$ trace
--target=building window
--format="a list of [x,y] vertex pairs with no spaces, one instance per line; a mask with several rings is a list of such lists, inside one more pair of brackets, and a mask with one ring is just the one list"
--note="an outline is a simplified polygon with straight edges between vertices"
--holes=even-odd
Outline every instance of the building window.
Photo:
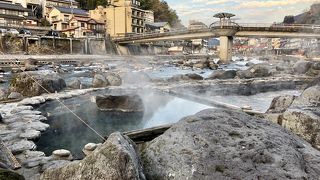
[[81,27],[85,27],[85,23],[81,23]]
[[83,36],[86,36],[86,32],[83,32]]
[[54,30],[57,30],[57,24],[54,24]]
[[68,22],[69,20],[69,16],[68,15],[64,15],[64,22]]
[[62,24],[62,29],[67,29],[68,27],[68,25],[66,24]]

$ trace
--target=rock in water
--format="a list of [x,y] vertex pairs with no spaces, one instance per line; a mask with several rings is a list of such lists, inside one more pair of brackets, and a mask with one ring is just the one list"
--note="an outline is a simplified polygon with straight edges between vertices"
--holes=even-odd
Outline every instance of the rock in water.
[[[29,97],[33,96],[37,96],[47,92],[41,87],[43,87],[51,93],[53,93],[56,91],[60,91],[66,87],[66,84],[64,80],[55,73],[51,73],[45,74],[40,71],[38,72],[27,72],[19,73],[16,77],[12,79],[10,85],[11,91],[13,91],[18,92],[24,96],[28,96]],[[34,82],[35,79],[38,83]]]
[[267,111],[269,113],[282,113],[288,109],[295,99],[297,97],[292,95],[287,95],[285,96],[280,96],[276,97],[273,99],[269,108]]
[[253,117],[241,112],[217,109],[208,109],[200,112],[193,116],[186,117],[180,121],[162,135],[147,144],[141,152],[145,175],[147,179],[224,179],[318,179],[320,172],[320,152],[314,149],[306,142],[275,124]]
[[81,85],[81,81],[78,79],[73,79],[73,80],[67,83],[67,86],[72,89],[80,89]]
[[85,180],[89,179],[102,180],[144,180],[145,178],[140,161],[139,156],[136,150],[136,145],[127,137],[119,133],[114,133],[109,136],[107,141],[101,146],[86,157],[83,160],[71,163],[66,166],[54,169],[48,169],[42,174],[41,179],[44,180]]
[[299,74],[303,74],[307,72],[310,68],[312,65],[312,63],[307,61],[298,61],[294,66],[293,68],[295,73]]
[[0,180],[25,180],[25,178],[21,175],[17,173],[10,170],[1,169],[0,167]]
[[104,96],[96,96],[96,103],[99,109],[103,111],[111,111],[130,112],[142,112],[144,111],[144,107],[143,102],[139,95],[108,95]]
[[219,70],[215,71],[210,75],[209,76],[207,79],[233,79],[236,75],[236,71],[234,70],[226,70],[228,71],[222,70]]
[[175,75],[167,80],[172,81],[180,81],[184,80],[186,81],[197,80],[203,80],[203,77],[200,75],[192,73],[193,74],[183,74]]
[[110,86],[121,86],[122,82],[122,81],[121,77],[117,74],[113,73],[109,73],[107,74],[106,75],[106,80],[108,81]]
[[92,84],[94,88],[105,87],[109,85],[108,81],[107,80],[104,76],[100,74],[96,74],[93,79]]

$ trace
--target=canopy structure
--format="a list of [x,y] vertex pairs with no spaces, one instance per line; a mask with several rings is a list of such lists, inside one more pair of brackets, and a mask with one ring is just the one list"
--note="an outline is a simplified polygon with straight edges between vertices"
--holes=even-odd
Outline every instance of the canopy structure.
[[213,16],[213,17],[222,19],[226,18],[231,19],[229,18],[236,16],[234,14],[228,13],[218,13]]

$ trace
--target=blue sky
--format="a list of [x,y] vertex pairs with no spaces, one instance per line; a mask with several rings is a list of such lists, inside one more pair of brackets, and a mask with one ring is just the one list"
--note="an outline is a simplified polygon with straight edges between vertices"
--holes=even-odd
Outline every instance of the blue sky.
[[310,5],[316,2],[319,2],[319,0],[245,0],[181,0],[166,0],[170,6],[172,8],[176,10],[181,20],[184,25],[188,25],[189,20],[198,20],[203,22],[208,25],[215,21],[212,16],[216,13],[221,12],[229,12],[235,14],[238,22],[247,23],[266,23],[281,22],[285,15],[296,15],[301,13],[310,8]]

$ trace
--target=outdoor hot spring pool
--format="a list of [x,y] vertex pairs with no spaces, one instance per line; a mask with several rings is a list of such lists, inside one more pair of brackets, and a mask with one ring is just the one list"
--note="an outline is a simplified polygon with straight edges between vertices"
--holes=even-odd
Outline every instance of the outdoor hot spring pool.
[[[185,116],[192,115],[202,110],[213,107],[167,95],[153,92],[146,92],[138,93],[143,101],[145,110],[144,113],[130,113],[108,112],[100,111],[93,99],[96,94],[108,94],[111,92],[96,92],[89,94],[63,100],[66,105],[102,136],[106,136],[116,131],[122,132],[147,128],[173,123],[178,121]],[[36,144],[37,144],[38,150],[45,152],[47,155],[51,155],[52,151],[59,149],[65,149],[70,150],[75,158],[82,158],[83,156],[81,150],[88,142],[101,143],[101,138],[91,130],[65,108],[56,101],[51,101],[37,108],[37,110],[41,111],[48,119],[47,123],[50,124],[50,128],[44,132]]]
[[[93,98],[97,95],[110,94],[131,94],[136,92],[125,91],[121,92],[115,92],[107,90],[86,94],[81,96],[63,100],[64,104],[70,108],[74,112],[101,135],[106,136],[116,131],[122,132],[135,130],[153,127],[177,122],[182,118],[196,113],[202,110],[213,107],[161,93],[146,91],[138,93],[143,101],[145,111],[142,113],[125,113],[100,111]],[[43,113],[48,119],[47,123],[50,124],[50,128],[44,132],[36,144],[39,150],[44,152],[48,155],[51,155],[52,151],[59,149],[65,149],[70,150],[75,158],[83,158],[82,149],[86,144],[91,142],[96,143],[100,143],[102,139],[85,125],[64,107],[56,101],[52,101],[44,104],[36,109]],[[250,105],[255,110],[263,112],[266,111],[274,97],[287,94],[298,95],[302,92],[295,90],[286,90],[280,91],[261,93],[250,96],[205,96],[214,100],[239,106],[244,105]],[[203,97],[203,94],[198,95]]]

